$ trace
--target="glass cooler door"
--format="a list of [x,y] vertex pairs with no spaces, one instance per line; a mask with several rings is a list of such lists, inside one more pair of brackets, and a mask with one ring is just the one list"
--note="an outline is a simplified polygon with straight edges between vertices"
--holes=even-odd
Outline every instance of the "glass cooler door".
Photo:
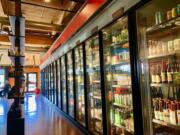
[[81,123],[84,127],[85,125],[85,101],[84,84],[84,76],[83,59],[83,49],[82,45],[79,45],[79,46],[75,48],[75,78],[76,94],[76,117],[77,121]]
[[54,81],[53,79],[54,83],[54,104],[57,105],[57,88],[56,84],[58,83],[56,83],[57,79],[56,76],[57,72],[56,65],[56,61],[52,64],[54,65],[53,68],[54,66],[53,72],[54,70]]
[[67,88],[66,83],[66,71],[65,60],[65,56],[62,56],[61,59],[61,82],[62,88],[61,86],[62,90],[62,108],[64,112],[67,112],[67,105],[66,90],[66,86]]
[[87,71],[86,75],[87,77],[86,81],[87,79],[86,85],[87,83],[88,99],[88,108],[89,116],[88,120],[90,131],[91,132],[94,134],[103,134],[102,119],[102,107],[101,88],[101,82],[100,69],[100,65],[99,46],[99,36],[95,36],[86,41],[85,47],[86,53],[86,67]]
[[74,82],[73,77],[73,60],[72,53],[73,55],[72,51],[68,53],[67,56],[67,79],[68,83],[67,81],[68,93],[68,101],[69,99],[68,103],[69,105],[69,109],[68,111],[70,116],[74,118],[74,90],[73,83],[74,85],[73,80]]
[[137,11],[137,25],[138,31],[139,55],[141,70],[141,85],[142,93],[143,97],[144,119],[145,134],[150,135],[180,135],[180,1],[178,0],[153,0],[148,3]]
[[128,25],[128,20],[127,16],[125,16],[116,21],[115,23],[108,27],[103,30],[103,35],[104,55],[105,77],[105,87],[108,94],[109,109],[110,115],[110,129],[111,135],[123,134],[124,135],[134,134],[134,127],[133,112],[132,97],[131,76],[131,70],[130,59],[129,46]]
[[58,83],[57,81],[58,87],[58,107],[61,108],[61,80],[60,82],[61,78],[61,75],[60,70],[61,72],[60,65],[60,59],[58,59],[57,62],[57,72],[58,76],[57,74],[57,79]]

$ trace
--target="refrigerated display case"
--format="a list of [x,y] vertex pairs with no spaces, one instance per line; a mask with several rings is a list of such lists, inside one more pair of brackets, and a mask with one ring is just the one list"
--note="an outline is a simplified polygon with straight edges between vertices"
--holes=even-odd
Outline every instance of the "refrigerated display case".
[[62,92],[62,110],[67,113],[67,93],[66,89],[67,91],[66,80],[66,68],[65,59],[66,61],[65,55],[61,57],[61,86],[62,90],[61,88]]
[[141,71],[141,88],[143,97],[144,123],[145,131],[147,135],[180,135],[180,1],[178,0],[153,0],[137,10],[137,23],[139,51],[139,56]]
[[85,126],[85,97],[84,80],[84,76],[83,59],[83,47],[84,46],[81,45],[77,46],[74,50],[75,69],[75,81],[76,97],[76,118],[79,123],[84,126]]
[[57,61],[57,75],[58,73],[57,78],[57,82],[58,96],[58,107],[61,108],[62,107],[61,104],[61,80],[60,82],[61,78],[61,71],[60,64],[61,60],[59,58]]
[[51,102],[51,97],[50,99],[51,95],[51,84],[50,79],[51,81],[50,77],[51,79],[50,74],[50,64],[48,67],[48,98]]
[[54,77],[53,73],[54,75],[53,69],[54,71],[53,67],[53,63],[51,63],[50,68],[50,89],[51,87],[50,92],[50,100],[53,104],[54,102]]
[[54,78],[53,82],[54,88],[53,86],[53,91],[54,95],[53,93],[54,98],[53,102],[56,106],[57,104],[57,88],[56,83],[57,79],[56,76],[57,72],[56,67],[56,61],[54,61],[53,66],[53,78]]
[[101,82],[100,67],[100,63],[99,44],[99,36],[94,36],[85,42],[86,60],[86,81],[88,96],[88,116],[89,130],[94,134],[103,134],[102,115],[102,106],[101,87]]
[[130,54],[129,46],[128,22],[128,18],[129,17],[125,16],[119,19],[114,23],[108,27],[102,30],[103,34],[103,47],[104,49],[103,54],[104,58],[105,84],[105,89],[108,94],[108,108],[110,113],[109,117],[110,121],[110,134],[113,135],[121,134],[125,135],[134,134],[134,129],[133,110],[132,97],[131,76]]
[[68,104],[69,109],[68,111],[69,115],[74,118],[74,86],[73,71],[73,52],[71,51],[67,53],[67,81],[68,97],[68,101],[69,99]]

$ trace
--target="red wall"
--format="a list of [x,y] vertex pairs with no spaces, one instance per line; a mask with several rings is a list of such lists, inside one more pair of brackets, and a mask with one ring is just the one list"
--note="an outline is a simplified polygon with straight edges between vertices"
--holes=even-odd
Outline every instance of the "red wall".
[[60,46],[66,42],[82,25],[99,9],[103,4],[106,0],[87,0],[87,2],[84,6],[82,10],[77,14],[67,26],[60,36],[58,38],[53,44],[46,54],[44,56],[41,61],[41,64],[47,60],[47,59],[52,53],[53,52]]

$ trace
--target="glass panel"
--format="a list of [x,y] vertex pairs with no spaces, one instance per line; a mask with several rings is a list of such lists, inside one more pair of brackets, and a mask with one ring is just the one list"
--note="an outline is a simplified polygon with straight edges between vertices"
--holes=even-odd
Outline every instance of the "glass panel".
[[144,119],[145,135],[153,135],[179,135],[180,133],[180,83],[180,0],[153,0],[141,8],[137,12],[138,36],[139,51],[139,55],[141,70],[141,85],[143,101]]
[[67,77],[68,85],[67,83],[68,89],[68,98],[69,102],[68,100],[69,108],[69,115],[73,117],[74,117],[74,94],[73,83],[74,85],[73,80],[73,63],[72,58],[73,60],[72,56],[72,52],[69,52],[67,55]]
[[76,95],[77,101],[76,99],[77,104],[76,113],[77,114],[76,118],[81,124],[85,126],[85,99],[84,94],[85,96],[84,89],[84,77],[83,60],[83,50],[82,45],[81,45],[76,48],[75,49],[75,78],[76,84],[75,82],[76,86]]
[[57,74],[56,65],[56,60],[54,63],[54,67],[53,65],[54,69],[53,67],[54,71],[54,103],[56,106],[57,103],[57,99],[56,101],[57,97],[57,93],[56,80],[57,82],[56,77],[56,72]]
[[34,91],[35,91],[37,87],[36,88],[37,84],[37,75],[35,73],[32,73],[28,74],[28,91],[31,91],[29,92]]
[[66,72],[65,61],[65,57],[64,55],[61,59],[61,78],[62,92],[62,96],[63,102],[62,103],[63,111],[66,112],[67,112],[67,106],[66,91]]
[[26,73],[24,74],[25,80],[25,92],[27,92],[27,74]]
[[61,77],[60,79],[61,76],[60,71],[60,58],[57,62],[57,66],[58,72],[57,70],[58,76],[58,80],[57,78],[58,82],[58,105],[60,109],[61,107],[61,87],[60,83],[61,85],[60,81]]
[[50,101],[50,88],[51,90],[50,81],[50,64],[48,67],[48,98]]
[[2,91],[4,87],[5,83],[5,73],[4,69],[0,69],[0,91]]
[[53,93],[54,95],[53,90],[54,92],[53,87],[54,78],[53,75],[53,65],[51,63],[50,68],[50,79],[51,83],[50,81],[51,88],[50,93],[51,91],[51,100],[49,101],[53,102],[54,100],[54,98]]
[[103,134],[102,119],[102,111],[101,92],[101,88],[100,81],[101,83],[100,70],[99,51],[99,43],[98,36],[95,36],[86,42],[85,51],[86,49],[86,57],[87,81],[88,100],[88,108],[89,116],[88,120],[90,129],[91,132],[95,134]]
[[121,134],[125,135],[134,134],[133,108],[132,103],[132,95],[131,80],[130,59],[129,47],[128,30],[128,21],[127,17],[122,17],[124,18],[121,18],[112,25],[109,27],[104,29],[103,32],[104,55],[105,73],[105,85],[108,96],[110,115],[110,126],[111,124],[110,130],[112,135]]

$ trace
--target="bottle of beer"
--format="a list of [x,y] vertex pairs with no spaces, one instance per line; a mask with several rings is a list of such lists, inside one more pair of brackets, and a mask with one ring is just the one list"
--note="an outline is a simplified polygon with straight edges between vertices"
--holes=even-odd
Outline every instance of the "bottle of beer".
[[159,65],[157,65],[156,74],[156,83],[161,83],[161,69]]
[[151,81],[152,83],[156,83],[156,79],[155,70],[154,66],[151,66],[151,73],[150,71],[151,77]]
[[172,101],[171,100],[171,104],[170,115],[170,122],[171,124],[175,124],[176,125],[177,124],[176,111],[176,106],[174,102]]
[[168,83],[172,83],[173,81],[173,70],[171,64],[170,66],[170,62],[168,62],[167,71],[167,79]]
[[166,83],[167,81],[167,69],[165,64],[163,60],[162,62],[161,71],[161,77],[162,83]]
[[177,102],[177,120],[179,126],[180,124],[180,102]]

